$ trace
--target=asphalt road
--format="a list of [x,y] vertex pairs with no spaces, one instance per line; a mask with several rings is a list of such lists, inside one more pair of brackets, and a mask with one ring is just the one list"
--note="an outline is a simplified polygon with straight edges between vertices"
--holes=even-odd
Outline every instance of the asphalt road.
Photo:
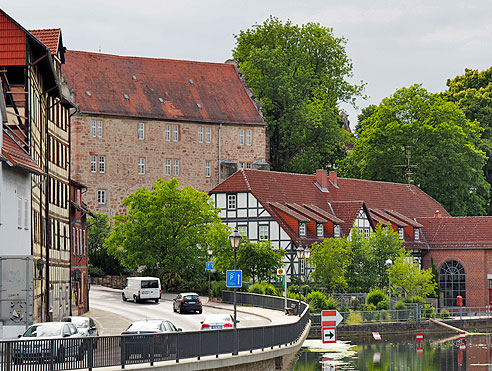
[[[110,289],[99,286],[91,286],[90,294],[90,311],[86,315],[90,316],[95,320],[98,325],[100,335],[118,335],[127,328],[130,323],[137,320],[146,319],[168,319],[184,331],[199,330],[201,326],[200,322],[209,314],[230,312],[232,314],[231,310],[232,306],[223,304],[213,303],[208,304],[208,297],[201,297],[203,304],[203,314],[188,313],[184,314],[174,313],[172,306],[172,300],[177,294],[163,294],[161,300],[158,304],[150,301],[146,302],[136,303],[129,301],[123,302],[121,298],[121,290]],[[258,326],[264,326],[272,323],[270,317],[283,316],[282,312],[263,310],[260,315],[254,314],[252,309],[246,312],[238,310],[237,318],[240,321],[239,326],[243,327]],[[258,313],[258,307],[253,310]]]

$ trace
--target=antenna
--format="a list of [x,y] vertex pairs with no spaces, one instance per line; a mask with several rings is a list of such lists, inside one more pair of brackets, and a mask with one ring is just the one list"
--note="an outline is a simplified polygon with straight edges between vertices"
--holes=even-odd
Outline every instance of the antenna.
[[400,167],[404,168],[404,174],[407,179],[408,184],[410,185],[414,183],[413,175],[414,175],[413,169],[417,167],[417,165],[415,164],[411,164],[411,150],[412,146],[404,146],[405,150],[406,157],[407,163],[404,165],[395,165],[395,167]]

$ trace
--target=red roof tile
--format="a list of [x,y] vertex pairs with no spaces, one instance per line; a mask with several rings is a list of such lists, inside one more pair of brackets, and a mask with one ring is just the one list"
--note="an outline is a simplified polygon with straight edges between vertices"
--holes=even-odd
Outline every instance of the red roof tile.
[[29,30],[30,33],[44,44],[50,50],[51,54],[56,54],[58,50],[59,43],[61,32],[61,28],[56,28],[52,29],[47,29]]
[[328,221],[327,219],[313,212],[302,206],[295,203],[287,203],[286,205],[296,211],[306,216],[312,220],[318,223],[327,223]]
[[320,208],[315,205],[309,204],[310,205],[303,204],[303,206],[315,212],[320,215],[336,224],[341,224],[345,223],[343,220],[336,217],[332,214]]
[[409,225],[408,224],[399,219],[398,219],[387,213],[378,209],[369,209],[371,216],[376,216],[392,223],[398,226],[399,227],[406,227]]
[[346,222],[345,224],[341,225],[342,231],[346,237],[348,236],[356,218],[361,210],[364,206],[364,201],[337,201],[330,203],[333,209],[336,216]]
[[44,172],[22,148],[3,130],[3,144],[1,149],[1,153],[5,159],[11,163],[14,167],[18,167],[23,168],[32,173],[39,174],[43,174]]
[[70,88],[74,90],[76,102],[79,106],[82,113],[91,113],[171,120],[180,120],[201,122],[251,124],[266,125],[244,87],[233,64],[212,63],[176,60],[122,56],[76,51],[66,51],[65,58],[64,74]]
[[310,222],[310,219],[300,214],[286,206],[276,202],[269,202],[269,204],[279,210],[292,217],[300,222],[306,222],[304,223]]
[[385,210],[386,213],[391,215],[399,219],[416,228],[421,228],[423,227],[422,224],[418,223],[417,221],[413,220],[402,214],[394,210]]

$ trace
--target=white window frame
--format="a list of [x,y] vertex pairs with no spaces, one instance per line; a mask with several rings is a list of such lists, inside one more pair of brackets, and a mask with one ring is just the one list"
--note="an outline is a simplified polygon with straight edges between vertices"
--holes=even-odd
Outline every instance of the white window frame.
[[106,205],[107,203],[107,192],[106,190],[98,189],[97,192],[97,204],[100,205]]
[[414,227],[414,239],[415,241],[419,241],[420,239],[420,228]]
[[299,236],[306,236],[306,223],[304,222],[299,222],[298,225]]
[[166,124],[165,129],[165,140],[167,141],[171,141],[171,125]]
[[29,220],[29,201],[26,199],[24,199],[24,229],[27,230],[29,229],[29,224],[28,226]]
[[102,120],[98,120],[97,122],[98,128],[98,137],[101,138],[103,137],[103,127]]
[[105,165],[105,156],[99,156],[99,172],[101,173],[105,173],[106,166]]
[[317,237],[321,237],[320,238],[324,237],[324,225],[321,223],[317,223],[316,226],[316,233]]
[[211,161],[207,160],[205,162],[205,177],[210,177],[211,175]]
[[245,141],[245,136],[244,129],[240,129],[239,138],[239,143],[240,145],[244,145]]
[[206,143],[211,143],[211,138],[212,136],[211,131],[211,127],[207,127],[205,128],[206,132],[205,139]]
[[340,238],[341,236],[341,228],[339,224],[334,224],[333,228],[333,232],[334,238]]
[[179,160],[175,159],[173,162],[173,172],[174,176],[179,176]]
[[242,234],[243,236],[247,236],[247,232],[248,228],[247,225],[240,225],[236,228],[238,229],[238,233]]
[[23,227],[22,222],[23,224],[23,202],[21,197],[18,197],[17,203],[18,211],[18,229],[22,229]]
[[145,170],[146,164],[145,158],[139,158],[138,161],[138,174],[145,174],[146,168]]
[[72,245],[73,243],[72,251],[72,255],[75,256],[76,254],[76,229],[74,225],[72,228]]
[[92,120],[92,137],[96,138],[97,136],[97,120]]
[[260,224],[258,227],[258,240],[265,241],[265,240],[269,240],[269,225],[267,224]]
[[91,155],[90,158],[90,169],[92,173],[96,173],[97,171],[97,156],[95,155]]
[[252,131],[253,130],[250,129],[246,130],[246,144],[249,146],[253,145],[252,144]]
[[145,138],[145,127],[144,123],[138,123],[138,139],[140,140],[144,140]]
[[230,210],[235,210],[237,206],[237,195],[235,194],[228,194],[227,197],[227,209]]
[[198,141],[199,143],[203,143],[204,141],[204,132],[203,127],[198,127]]
[[247,169],[251,169],[252,168],[252,164],[250,163],[246,163],[246,167]]
[[173,141],[178,142],[179,140],[179,126],[177,125],[173,125]]
[[399,227],[398,230],[399,234],[399,238],[400,240],[404,240],[404,229],[403,227]]
[[169,176],[172,174],[172,167],[171,169],[172,163],[171,159],[166,159],[166,161],[165,174]]
[[244,162],[240,162],[239,164],[239,168],[244,168]]

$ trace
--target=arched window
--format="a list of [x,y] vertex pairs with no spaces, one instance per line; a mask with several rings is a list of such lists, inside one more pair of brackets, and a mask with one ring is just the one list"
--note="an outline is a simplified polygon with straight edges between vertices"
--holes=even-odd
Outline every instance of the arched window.
[[463,306],[466,305],[465,271],[463,266],[457,261],[452,260],[444,263],[441,267],[439,273],[439,284],[440,292],[444,294],[444,306],[457,306],[456,297],[461,295],[463,299]]

